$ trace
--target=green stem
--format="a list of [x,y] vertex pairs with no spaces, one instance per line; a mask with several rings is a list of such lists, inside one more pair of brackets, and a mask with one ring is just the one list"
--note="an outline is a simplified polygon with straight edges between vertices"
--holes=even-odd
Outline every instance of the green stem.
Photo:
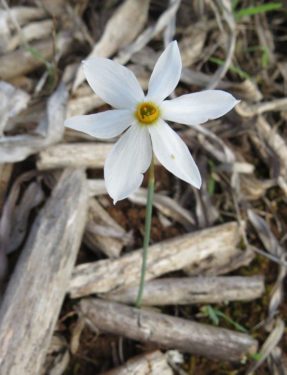
[[137,308],[141,306],[144,288],[145,276],[147,265],[147,260],[148,248],[150,240],[151,225],[154,190],[155,181],[154,174],[154,160],[152,157],[152,161],[149,170],[148,188],[147,197],[147,202],[145,218],[145,230],[143,248],[142,265],[141,270],[140,283],[137,298],[135,304]]

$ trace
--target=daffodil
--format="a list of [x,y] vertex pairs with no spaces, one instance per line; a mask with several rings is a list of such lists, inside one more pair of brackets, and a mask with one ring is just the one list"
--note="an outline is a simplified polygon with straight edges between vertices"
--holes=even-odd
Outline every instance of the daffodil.
[[143,180],[143,175],[150,166],[153,153],[161,164],[174,175],[197,188],[201,187],[201,177],[198,169],[187,147],[178,134],[165,121],[170,121],[190,126],[201,124],[211,119],[215,119],[222,116],[232,109],[239,102],[230,94],[220,90],[209,90],[183,95],[171,100],[165,100],[174,90],[179,82],[182,66],[180,54],[177,42],[173,40],[161,55],[156,63],[149,82],[146,96],[133,72],[112,60],[98,57],[83,62],[85,76],[90,86],[98,96],[115,109],[90,115],[76,116],[66,120],[65,126],[88,134],[99,139],[109,139],[124,133],[115,144],[106,160],[104,168],[104,177],[107,190],[115,202],[127,197],[139,188]]

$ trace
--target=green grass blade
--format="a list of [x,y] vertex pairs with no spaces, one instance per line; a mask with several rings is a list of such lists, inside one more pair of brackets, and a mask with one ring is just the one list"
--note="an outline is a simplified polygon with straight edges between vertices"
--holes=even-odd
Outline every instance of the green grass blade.
[[[233,65],[230,65],[228,70],[231,72],[238,74],[242,79],[249,79],[251,78],[249,74],[238,67]],[[223,60],[216,57],[211,57],[210,56],[209,61],[214,63],[218,65],[223,65],[224,63],[224,61]]]
[[263,4],[256,6],[245,8],[234,12],[234,14],[236,21],[240,20],[244,17],[246,17],[262,13],[264,13],[278,10],[282,8],[282,3],[280,2],[270,2],[272,3]]
[[243,326],[236,322],[232,319],[226,315],[222,312],[216,309],[214,309],[215,313],[220,317],[230,324],[234,326],[235,329],[241,332],[246,333],[248,332]]

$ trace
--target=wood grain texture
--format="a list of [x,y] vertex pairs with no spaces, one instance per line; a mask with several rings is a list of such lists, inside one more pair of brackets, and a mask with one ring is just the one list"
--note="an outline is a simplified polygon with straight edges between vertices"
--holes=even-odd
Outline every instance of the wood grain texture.
[[[125,243],[125,238],[127,238],[127,235],[125,231],[108,213],[101,205],[96,199],[92,198],[89,201],[88,219],[85,231],[84,240],[88,247],[97,252],[99,250],[106,254],[110,258],[118,258]],[[102,226],[102,235],[100,230]],[[115,234],[117,236],[112,236],[111,234]]]
[[[168,240],[152,245],[149,249],[146,278],[147,281],[172,271],[180,270],[188,266],[193,269],[194,274],[201,274],[201,271],[208,268],[213,269],[213,264],[222,266],[222,259],[224,260],[223,265],[227,263],[234,254],[242,254],[241,250],[236,249],[235,244],[239,239],[239,227],[237,223],[234,222],[226,224],[188,234]],[[105,293],[118,290],[125,287],[132,286],[137,286],[139,281],[142,256],[142,250],[140,249],[115,260],[104,260],[80,265],[75,268],[71,282],[70,289],[70,293],[73,298],[76,298],[94,293]]]
[[[260,276],[245,277],[233,276],[222,277],[201,277],[179,278],[163,278],[147,282],[144,289],[142,304],[146,306],[179,305],[221,303],[232,301],[249,301],[261,297],[264,291],[264,278]],[[135,303],[138,291],[138,287],[132,287],[103,295],[102,298],[123,303],[131,304]]]
[[37,217],[21,254],[14,272],[11,277],[0,311],[0,373],[7,375],[38,375],[48,349],[53,330],[68,287],[69,281],[81,241],[86,219],[88,195],[85,176],[82,170],[65,170],[48,201]]
[[44,40],[38,41],[33,44],[33,48],[41,55],[42,59],[37,58],[29,51],[23,47],[15,51],[5,54],[0,57],[0,80],[8,80],[14,77],[26,74],[43,65],[44,65],[43,59],[49,61],[53,54],[53,41],[51,38]]
[[160,351],[154,351],[156,352],[149,353],[142,355],[136,357],[129,360],[123,365],[119,367],[104,373],[101,375],[148,375],[171,375],[174,373],[168,364],[166,356]]
[[[142,29],[147,19],[150,0],[126,0],[115,12],[106,24],[105,29],[98,43],[96,43],[93,49],[86,59],[90,59],[98,56],[105,57],[109,57],[121,48],[122,48],[130,44]],[[75,80],[73,87],[74,91],[85,79],[83,70],[79,68]]]
[[[57,88],[49,98],[47,101],[46,109],[44,113],[40,118],[37,129],[39,130],[38,134],[22,134],[11,136],[0,137],[0,157],[1,163],[13,163],[24,160],[30,155],[38,152],[53,144],[60,142],[62,140],[64,131],[64,122],[66,115],[66,107],[68,96],[68,92],[65,84],[60,83]],[[41,133],[44,132],[45,136]]]
[[[114,144],[113,143],[93,142],[77,143],[60,144],[54,145],[40,152],[38,156],[37,167],[40,170],[46,170],[64,168],[68,167],[77,168],[103,169],[105,161]],[[154,163],[158,164],[157,159]]]
[[112,302],[91,298],[81,300],[80,305],[80,311],[91,325],[103,332],[108,332],[130,338],[136,340],[150,343],[154,343],[163,348],[172,348],[181,351],[204,356],[210,358],[231,361],[240,361],[248,354],[255,353],[257,349],[257,341],[248,335],[229,330],[166,315],[149,311],[142,310]]
[[105,160],[112,147],[112,144],[98,143],[74,143],[72,144],[59,144],[48,148],[40,153],[38,157],[37,166],[38,170],[44,170],[69,167],[98,168],[103,168]]
[[2,211],[3,205],[8,188],[8,186],[13,169],[13,164],[9,163],[5,163],[7,164],[0,164],[0,211]]
[[258,132],[260,137],[267,143],[277,156],[279,158],[281,165],[280,164],[281,174],[285,177],[287,177],[287,148],[286,137],[285,139],[277,132],[274,129],[265,119],[263,116],[258,116],[257,120],[255,124],[255,128]]

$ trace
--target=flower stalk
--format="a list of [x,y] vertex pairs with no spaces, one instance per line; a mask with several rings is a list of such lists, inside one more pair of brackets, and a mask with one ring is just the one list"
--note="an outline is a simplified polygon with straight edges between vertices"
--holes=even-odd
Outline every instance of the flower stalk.
[[141,269],[140,282],[137,296],[135,306],[140,307],[141,306],[144,289],[145,276],[147,267],[147,262],[148,250],[150,239],[151,228],[152,214],[153,203],[154,191],[155,182],[154,171],[154,157],[152,157],[151,165],[150,165],[148,173],[148,182],[147,201],[145,219],[145,230],[143,246],[142,265]]

